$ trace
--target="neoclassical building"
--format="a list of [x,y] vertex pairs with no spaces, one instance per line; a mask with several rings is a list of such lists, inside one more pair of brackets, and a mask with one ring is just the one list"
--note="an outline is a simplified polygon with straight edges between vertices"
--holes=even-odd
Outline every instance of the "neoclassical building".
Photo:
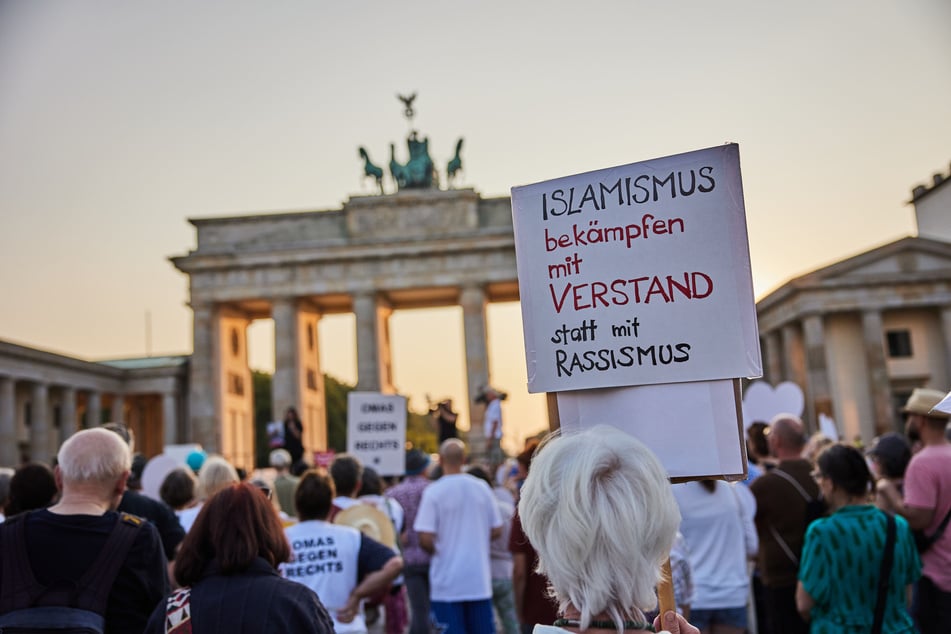
[[89,362],[0,340],[0,466],[12,466],[28,460],[49,462],[56,453],[62,441],[79,428],[94,426],[109,421],[125,421],[136,434],[137,449],[150,456],[161,452],[164,445],[174,443],[183,436],[185,416],[188,356],[156,357],[98,362]]
[[951,184],[951,178],[936,173],[930,186],[918,186],[911,193],[918,227],[917,236],[900,239],[795,278],[760,300],[757,308],[766,379],[773,384],[788,380],[797,383],[805,393],[807,423],[815,430],[819,413],[835,419],[841,436],[850,440],[859,437],[866,443],[879,433],[902,429],[900,408],[915,387],[927,387],[946,391],[951,389]]

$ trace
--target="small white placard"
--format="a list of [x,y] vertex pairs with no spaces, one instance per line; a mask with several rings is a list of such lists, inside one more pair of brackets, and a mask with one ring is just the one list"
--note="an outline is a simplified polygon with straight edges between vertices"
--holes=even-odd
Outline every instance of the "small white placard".
[[736,143],[557,179],[512,189],[513,221],[530,393],[761,376],[762,372],[738,149]]
[[382,394],[373,392],[349,392],[348,397],[348,418],[347,451],[355,456],[365,465],[371,467],[382,476],[402,475],[405,470],[406,416],[406,400],[404,396]]

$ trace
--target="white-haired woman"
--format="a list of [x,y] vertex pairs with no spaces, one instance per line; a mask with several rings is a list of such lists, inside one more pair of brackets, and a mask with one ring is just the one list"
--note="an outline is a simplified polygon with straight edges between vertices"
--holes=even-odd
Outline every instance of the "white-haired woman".
[[[547,576],[562,617],[552,626],[537,624],[534,633],[654,631],[645,620],[642,612],[656,606],[655,587],[661,576],[661,564],[667,558],[680,521],[680,514],[664,469],[655,457],[640,441],[612,427],[602,425],[583,432],[552,436],[540,446],[521,492],[519,513],[526,536],[539,553],[539,572]],[[669,632],[698,634],[698,630],[670,610],[657,619]]]

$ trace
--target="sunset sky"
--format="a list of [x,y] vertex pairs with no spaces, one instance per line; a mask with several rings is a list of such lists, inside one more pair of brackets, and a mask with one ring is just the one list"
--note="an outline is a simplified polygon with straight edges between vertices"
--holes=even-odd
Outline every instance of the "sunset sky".
[[[796,275],[915,232],[909,191],[949,168],[951,155],[951,5],[946,0],[767,3],[750,1],[610,2],[354,3],[214,1],[127,2],[108,0],[61,3],[5,0],[0,8],[0,338],[91,360],[145,355],[150,337],[152,354],[189,353],[192,315],[187,307],[187,280],[166,259],[193,249],[196,235],[187,218],[337,208],[350,196],[371,194],[356,149],[363,145],[378,165],[387,162],[389,142],[401,144],[408,130],[396,94],[417,91],[415,126],[428,138],[436,164],[445,167],[458,137],[465,137],[463,184],[487,196],[506,196],[512,186],[732,142],[740,147],[755,290],[759,297]],[[396,384],[418,410],[427,395],[465,403],[460,309],[397,312],[392,321]],[[542,398],[527,396],[519,312],[514,304],[490,310],[491,372],[494,382],[513,393],[504,411],[512,429],[510,448],[544,425]],[[321,329],[323,370],[348,382],[356,380],[352,316],[325,317]],[[252,327],[252,366],[273,367],[268,321]]]

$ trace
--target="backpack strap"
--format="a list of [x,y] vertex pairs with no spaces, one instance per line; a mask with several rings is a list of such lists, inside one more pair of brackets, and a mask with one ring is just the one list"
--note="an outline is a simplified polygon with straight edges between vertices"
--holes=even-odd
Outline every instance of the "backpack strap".
[[[807,504],[814,501],[816,498],[811,497],[794,477],[777,467],[770,472],[780,477],[792,485],[799,493],[803,498]],[[799,563],[799,559],[784,539],[780,535],[774,525],[770,524],[769,529],[775,540],[789,560],[798,567]]]
[[124,563],[129,550],[145,520],[126,513],[121,513],[96,558],[83,575],[77,581],[56,580],[46,587],[39,586],[39,591],[32,596],[28,607],[37,606],[64,606],[104,614],[108,603],[108,598],[119,569]]
[[137,516],[122,512],[118,520],[95,562],[80,579],[78,583],[80,589],[74,607],[104,614],[111,590],[119,570],[125,562],[128,552],[146,521]]
[[887,526],[885,543],[878,584],[878,589],[872,630],[872,634],[880,634],[882,630],[884,614],[887,598],[887,593],[894,555],[896,535],[896,521],[893,515],[886,513]]
[[771,472],[779,476],[794,486],[799,493],[807,503],[816,499],[809,495],[802,486],[793,476],[778,468],[776,468]]
[[31,512],[26,512],[9,519],[0,526],[0,547],[4,553],[2,560],[2,578],[4,582],[0,588],[0,613],[26,608],[31,606],[35,597],[42,593],[45,588],[36,580],[29,562],[25,533],[25,525]]

